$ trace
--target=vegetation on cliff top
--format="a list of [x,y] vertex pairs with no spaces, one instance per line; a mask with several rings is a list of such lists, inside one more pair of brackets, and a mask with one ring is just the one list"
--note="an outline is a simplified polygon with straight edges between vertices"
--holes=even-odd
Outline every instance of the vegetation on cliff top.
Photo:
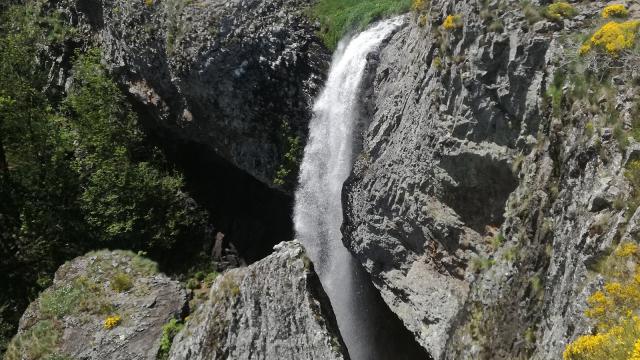
[[587,299],[588,307],[584,315],[594,320],[596,324],[594,333],[581,336],[567,346],[563,355],[564,360],[593,360],[608,359],[615,360],[640,359],[640,318],[636,315],[640,305],[640,268],[638,264],[640,257],[640,251],[638,245],[633,243],[622,243],[608,259],[604,267],[604,276],[608,279],[603,289],[595,292]]
[[335,49],[339,41],[350,32],[360,30],[374,21],[397,14],[401,14],[410,10],[412,4],[412,0],[319,0],[312,10],[312,16],[318,19],[322,26],[320,34],[326,46],[331,49]]

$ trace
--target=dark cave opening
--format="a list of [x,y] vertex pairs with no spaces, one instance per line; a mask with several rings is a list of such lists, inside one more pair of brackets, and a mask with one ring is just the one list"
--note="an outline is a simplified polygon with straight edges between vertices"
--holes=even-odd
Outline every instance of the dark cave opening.
[[189,193],[202,206],[210,212],[215,233],[220,232],[225,235],[224,239],[235,246],[240,256],[249,263],[262,259],[271,253],[275,244],[293,239],[292,211],[293,201],[292,196],[271,188],[222,159],[204,145],[192,142],[179,142],[173,141],[163,141],[167,157],[183,172]]

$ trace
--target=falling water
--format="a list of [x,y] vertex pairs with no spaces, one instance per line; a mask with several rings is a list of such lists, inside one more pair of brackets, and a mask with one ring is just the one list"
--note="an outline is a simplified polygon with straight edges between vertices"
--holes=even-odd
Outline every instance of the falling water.
[[355,132],[362,78],[367,64],[367,55],[373,51],[403,23],[402,18],[396,18],[377,24],[348,41],[341,41],[334,56],[326,85],[315,104],[313,117],[310,123],[309,140],[305,149],[294,211],[294,224],[297,238],[302,241],[314,263],[324,287],[330,298],[340,330],[353,360],[396,358],[415,358],[406,356],[407,351],[394,349],[393,344],[404,329],[384,305],[361,267],[343,245],[340,229],[343,220],[342,215],[341,193],[343,184],[352,169]]

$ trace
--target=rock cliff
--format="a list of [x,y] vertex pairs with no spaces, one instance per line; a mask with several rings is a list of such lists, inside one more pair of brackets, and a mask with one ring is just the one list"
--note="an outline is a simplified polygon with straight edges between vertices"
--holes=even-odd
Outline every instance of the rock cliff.
[[170,355],[171,360],[251,359],[349,359],[348,354],[340,336],[330,303],[302,246],[296,241],[277,244],[273,254],[245,268],[231,270],[218,278],[211,289],[210,299],[189,317],[185,327],[174,339]]
[[278,241],[292,238],[290,211],[292,199],[291,191],[297,180],[297,163],[302,154],[313,100],[321,85],[331,55],[316,35],[317,27],[305,14],[312,0],[224,1],[151,0],[147,1],[103,0],[51,0],[45,2],[45,12],[56,14],[74,29],[64,43],[50,46],[43,50],[43,62],[49,70],[49,93],[63,93],[72,81],[71,64],[75,51],[95,47],[101,48],[104,61],[119,85],[130,98],[147,133],[184,172],[190,192],[211,214],[216,228],[227,235],[225,239],[233,243],[247,260],[254,261],[266,255]]
[[[593,32],[605,2],[575,3],[577,16],[556,21],[544,19],[535,6],[514,1],[465,2],[433,0],[412,18],[411,24],[397,33],[372,63],[371,94],[363,106],[368,125],[354,170],[344,189],[344,243],[371,274],[385,301],[435,359],[473,359],[559,358],[566,343],[589,329],[583,315],[586,296],[602,281],[594,265],[618,243],[637,231],[629,184],[624,175],[627,162],[637,154],[637,142],[629,137],[637,94],[637,70],[593,83],[590,96],[576,96],[580,72],[567,65],[578,56],[577,34]],[[447,16],[456,14],[461,23],[446,30],[441,25]],[[637,15],[638,6],[630,4],[632,13]],[[579,73],[573,80],[568,74],[572,71]]]
[[49,2],[49,6],[56,10],[76,28],[75,35],[63,49],[50,49],[51,84],[62,89],[70,78],[68,63],[74,47],[101,46],[106,63],[122,86],[147,116],[147,121],[171,142],[197,142],[212,156],[229,163],[270,186],[289,146],[287,138],[297,136],[304,139],[310,114],[309,109],[323,78],[329,55],[315,34],[316,28],[303,12],[312,2],[308,0],[232,1],[192,1],[170,0],[129,1],[119,0],[58,0]]

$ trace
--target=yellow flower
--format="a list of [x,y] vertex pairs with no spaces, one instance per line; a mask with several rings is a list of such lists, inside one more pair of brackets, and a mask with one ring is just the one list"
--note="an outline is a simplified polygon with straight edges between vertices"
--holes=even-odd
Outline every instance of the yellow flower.
[[447,30],[452,30],[456,29],[461,28],[463,27],[461,15],[448,15],[442,24],[443,28]]
[[108,330],[112,329],[117,326],[121,323],[122,319],[119,315],[114,315],[107,317],[104,322],[104,328]]
[[590,39],[590,45],[596,47],[600,47],[613,56],[617,56],[622,51],[633,47],[637,30],[640,25],[640,21],[636,20],[629,21],[620,23],[612,21],[604,25],[594,33]]
[[585,357],[589,354],[599,352],[601,347],[603,347],[607,341],[608,336],[603,334],[598,334],[596,335],[585,335],[580,337],[573,342],[567,345],[563,354],[563,359],[566,360],[581,359]]
[[579,51],[579,55],[581,55],[581,56],[586,54],[591,50],[591,46],[589,43],[585,43],[580,47]]
[[629,14],[629,12],[624,5],[620,4],[616,4],[614,5],[610,5],[604,8],[604,9],[601,14],[601,17],[606,19],[614,17],[615,18],[626,18]]
[[638,254],[638,247],[639,246],[634,243],[626,242],[617,248],[615,252],[615,255],[621,257],[627,257]]
[[633,350],[629,359],[630,360],[640,360],[640,338],[639,340],[635,342]]
[[574,7],[570,4],[563,1],[561,1],[548,5],[546,9],[546,16],[550,19],[556,21],[560,21],[564,18],[569,18],[575,15],[576,11]]

